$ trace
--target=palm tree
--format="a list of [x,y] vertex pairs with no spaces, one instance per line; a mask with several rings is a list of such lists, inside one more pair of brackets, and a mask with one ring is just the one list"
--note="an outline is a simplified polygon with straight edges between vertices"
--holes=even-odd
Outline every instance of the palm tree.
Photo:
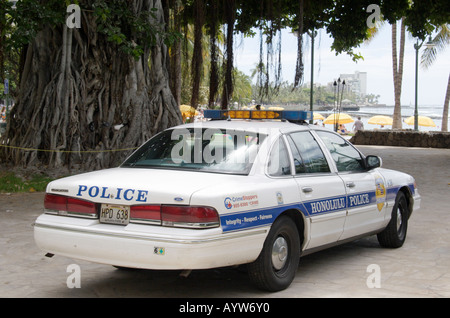
[[[431,40],[431,45],[426,47],[422,54],[421,59],[421,63],[422,67],[427,68],[433,64],[437,57],[438,53],[443,51],[450,42],[450,24],[444,24],[437,27],[438,32],[435,37]],[[443,110],[442,127],[441,131],[448,131],[448,116],[450,97],[450,73],[449,75],[445,98]]]
[[392,23],[392,49],[393,69],[394,89],[395,103],[392,128],[402,128],[401,111],[401,91],[402,87],[403,67],[404,54],[405,40],[405,19],[403,16],[401,20],[400,35],[400,43],[399,56],[397,60],[397,23]]
[[[398,49],[397,40],[397,21],[391,24],[391,30],[392,38],[391,36],[392,46],[392,65],[393,71],[394,93],[394,105],[393,123],[392,128],[402,128],[401,105],[401,93],[402,85],[404,53],[406,32],[405,21],[405,17],[402,17],[400,21],[401,21],[400,32],[400,43],[399,54],[397,54]],[[380,20],[375,23],[375,26],[368,30],[368,38],[366,41],[367,43],[371,41],[378,33],[378,32],[387,20]]]

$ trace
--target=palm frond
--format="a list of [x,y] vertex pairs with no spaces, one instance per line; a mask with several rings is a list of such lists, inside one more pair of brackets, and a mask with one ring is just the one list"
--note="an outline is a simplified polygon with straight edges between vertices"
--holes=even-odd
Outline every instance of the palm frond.
[[446,46],[450,44],[450,24],[444,24],[438,27],[438,32],[435,36],[431,41],[432,46],[426,47],[422,54],[421,59],[421,66],[424,68],[428,68],[433,64],[437,57],[438,53],[439,53],[445,50]]

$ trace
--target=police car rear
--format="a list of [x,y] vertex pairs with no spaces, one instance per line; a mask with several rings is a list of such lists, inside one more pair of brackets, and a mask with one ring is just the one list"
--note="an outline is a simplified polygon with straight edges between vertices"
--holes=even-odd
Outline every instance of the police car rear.
[[[239,225],[221,218],[223,211],[229,212],[224,201],[224,193],[249,191],[262,180],[255,161],[266,162],[270,137],[277,136],[282,123],[226,122],[208,122],[201,125],[185,125],[164,131],[152,138],[129,157],[120,167],[81,174],[53,181],[48,185],[44,203],[45,213],[36,220],[34,229],[36,245],[48,253],[123,267],[184,270],[219,267],[249,263],[258,258],[271,225],[270,218],[238,232]],[[246,203],[257,203],[257,195],[253,194],[239,197]]]

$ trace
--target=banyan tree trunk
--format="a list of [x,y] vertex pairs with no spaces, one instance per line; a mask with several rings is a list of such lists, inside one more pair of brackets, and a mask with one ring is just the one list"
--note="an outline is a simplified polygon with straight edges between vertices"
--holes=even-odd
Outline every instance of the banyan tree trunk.
[[[167,49],[162,39],[157,38],[155,43],[145,49],[143,54],[137,59],[117,49],[116,45],[107,41],[106,36],[98,32],[95,18],[88,12],[82,12],[82,28],[68,28],[65,24],[59,28],[45,27],[26,49],[18,99],[10,115],[6,135],[2,137],[2,159],[23,166],[69,167],[74,166],[87,170],[110,167],[118,164],[135,148],[156,133],[171,126],[181,123],[181,115],[176,102],[170,90],[167,66]],[[161,0],[129,1],[136,11],[156,9],[151,19],[156,19],[160,25],[164,25],[164,17]]]

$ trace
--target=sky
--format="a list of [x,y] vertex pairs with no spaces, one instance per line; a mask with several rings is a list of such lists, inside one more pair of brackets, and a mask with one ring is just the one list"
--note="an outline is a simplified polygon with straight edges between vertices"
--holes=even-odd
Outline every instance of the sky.
[[[353,62],[351,57],[344,53],[336,56],[335,52],[331,51],[332,39],[326,34],[325,30],[321,30],[315,41],[314,60],[314,82],[324,85],[337,79],[341,73],[367,72],[367,94],[380,95],[379,104],[394,105],[393,71],[392,65],[391,25],[384,24],[376,36],[368,43],[363,44],[353,51],[361,54],[365,59]],[[426,70],[419,65],[418,105],[443,105],[450,71],[450,47],[439,54],[434,64]],[[405,45],[404,67],[401,100],[402,105],[414,105],[415,99],[415,51],[414,47],[415,39],[407,35]],[[259,60],[259,35],[252,38],[237,38],[235,52],[235,66],[249,76]],[[293,82],[296,63],[297,48],[297,38],[287,30],[282,33],[282,76],[284,81]],[[304,83],[310,82],[311,62],[311,49],[309,39],[304,54],[304,64],[305,70]],[[419,62],[424,47],[419,51]]]

